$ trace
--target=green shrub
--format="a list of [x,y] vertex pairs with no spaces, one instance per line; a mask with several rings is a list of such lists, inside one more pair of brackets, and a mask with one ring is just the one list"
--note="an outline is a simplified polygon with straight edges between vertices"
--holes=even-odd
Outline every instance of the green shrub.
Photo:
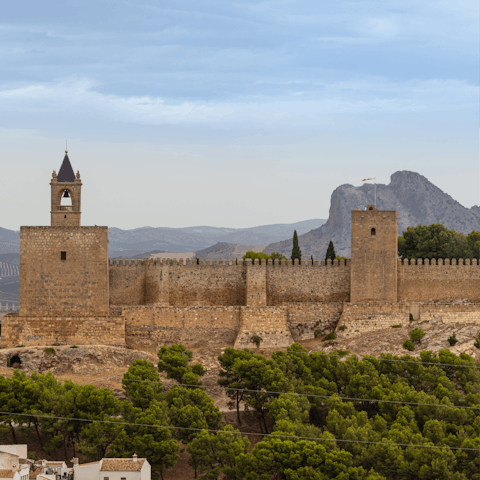
[[417,327],[416,328],[412,330],[409,332],[410,340],[417,343],[421,341],[421,339],[425,336],[425,332],[421,329]]
[[69,347],[71,348],[78,348],[78,346],[74,345],[74,346]]
[[7,358],[7,367],[9,367],[10,369],[11,365],[11,359],[9,358]]
[[22,348],[26,346],[23,345],[18,345],[14,348]]
[[314,338],[316,338],[316,339],[320,337],[321,335],[322,337],[322,334],[320,330],[315,330],[314,333]]
[[49,354],[54,354],[56,353],[55,349],[50,347],[50,348],[43,349],[45,353],[51,355]]
[[448,338],[448,343],[449,341],[450,346],[454,346],[458,341],[456,338],[455,333],[453,335]]
[[332,351],[332,355],[340,356],[342,357],[347,355],[351,352],[350,351],[344,350],[337,350],[333,352]]
[[391,328],[402,328],[402,325],[392,325]]
[[409,318],[410,321],[414,321],[413,314],[410,313]]
[[336,335],[335,332],[331,332],[331,333],[325,336],[322,340],[323,341],[329,341],[334,340],[336,339]]
[[479,332],[476,338],[476,342],[475,340],[474,346],[478,349],[480,349],[480,332]]
[[254,335],[251,340],[253,342],[256,344],[256,345],[258,349],[262,340],[258,335]]
[[407,339],[403,344],[403,348],[407,350],[412,351],[415,349],[414,343],[411,340]]
[[347,327],[344,325],[343,325],[338,328],[340,331],[344,331]]

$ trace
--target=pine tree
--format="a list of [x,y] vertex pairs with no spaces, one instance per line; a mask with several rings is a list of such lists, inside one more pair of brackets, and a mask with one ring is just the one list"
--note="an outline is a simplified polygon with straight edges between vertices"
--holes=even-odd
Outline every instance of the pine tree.
[[331,240],[330,242],[327,249],[326,256],[326,260],[331,259],[333,264],[336,257],[336,256],[333,243]]
[[298,244],[298,238],[296,230],[294,231],[293,240],[293,245],[291,258],[293,262],[295,259],[299,259],[297,260],[301,261],[301,251]]

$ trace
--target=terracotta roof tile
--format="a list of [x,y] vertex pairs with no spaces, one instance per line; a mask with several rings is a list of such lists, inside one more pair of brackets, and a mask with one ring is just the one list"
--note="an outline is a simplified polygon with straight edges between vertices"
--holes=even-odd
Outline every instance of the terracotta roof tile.
[[83,463],[75,466],[80,467],[88,465],[100,464],[98,463],[100,463],[98,460],[97,462],[93,462]]
[[43,468],[39,467],[38,468],[34,470],[29,472],[29,478],[32,479],[36,479],[37,477],[41,472],[42,469]]
[[138,458],[135,463],[131,458],[118,459],[104,458],[102,464],[101,471],[111,471],[115,472],[122,471],[127,471],[131,472],[140,471],[146,459]]
[[16,472],[13,470],[4,469],[0,469],[0,478],[13,478]]

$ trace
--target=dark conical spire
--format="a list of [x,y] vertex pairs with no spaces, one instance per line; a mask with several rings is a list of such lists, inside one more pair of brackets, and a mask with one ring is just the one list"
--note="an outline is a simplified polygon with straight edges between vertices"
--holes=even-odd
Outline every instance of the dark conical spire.
[[75,175],[68,156],[68,152],[66,149],[65,153],[65,157],[64,158],[57,177],[57,181],[60,182],[73,182],[75,179]]

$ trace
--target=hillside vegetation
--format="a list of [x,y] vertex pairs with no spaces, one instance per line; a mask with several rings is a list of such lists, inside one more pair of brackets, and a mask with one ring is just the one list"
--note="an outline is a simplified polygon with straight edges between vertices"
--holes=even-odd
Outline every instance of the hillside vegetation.
[[16,441],[16,424],[37,437],[46,451],[62,447],[66,455],[82,453],[88,459],[95,460],[105,456],[130,457],[135,453],[149,460],[158,479],[166,470],[175,466],[183,447],[190,454],[189,462],[196,474],[212,479],[220,478],[253,480],[396,479],[442,479],[469,480],[478,476],[480,383],[476,361],[464,354],[457,356],[445,350],[437,354],[421,352],[421,357],[383,355],[379,358],[351,356],[345,360],[345,352],[309,353],[296,343],[286,351],[276,351],[268,358],[250,351],[227,348],[219,358],[221,369],[219,383],[226,389],[233,409],[244,407],[254,412],[258,421],[258,433],[264,437],[251,448],[249,439],[230,425],[221,426],[222,414],[202,387],[203,366],[191,363],[192,353],[181,345],[163,347],[159,354],[158,370],[179,383],[166,390],[154,365],[146,360],[136,360],[124,375],[123,386],[126,399],[118,399],[108,389],[57,381],[52,374],[27,374],[17,370],[11,378],[0,377],[0,410],[2,414],[0,433],[5,441]]

